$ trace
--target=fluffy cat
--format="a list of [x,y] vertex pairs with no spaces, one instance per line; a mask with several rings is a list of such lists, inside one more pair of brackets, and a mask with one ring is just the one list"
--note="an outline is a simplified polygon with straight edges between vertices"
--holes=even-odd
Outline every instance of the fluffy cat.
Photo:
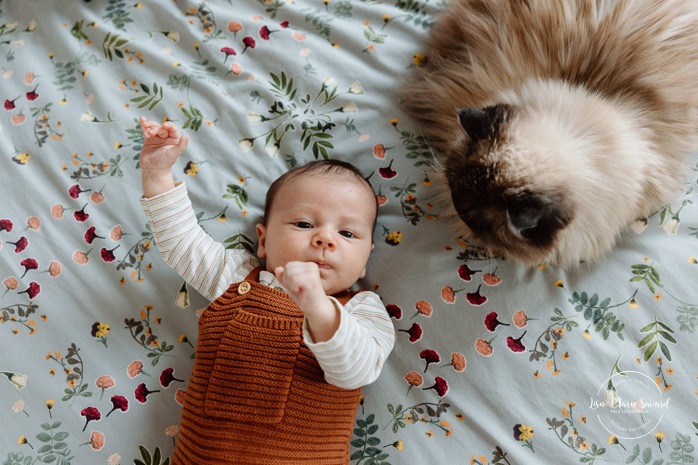
[[597,261],[613,247],[625,227],[634,220],[647,217],[675,199],[684,187],[686,152],[696,149],[698,126],[698,0],[451,0],[432,28],[425,63],[406,79],[402,103],[437,153],[453,205],[466,235],[493,251],[532,267],[544,263],[566,267]]

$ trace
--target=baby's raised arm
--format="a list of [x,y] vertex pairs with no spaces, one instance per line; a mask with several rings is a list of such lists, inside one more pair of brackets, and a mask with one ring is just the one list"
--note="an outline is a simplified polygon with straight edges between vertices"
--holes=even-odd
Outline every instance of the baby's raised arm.
[[176,125],[169,121],[160,125],[141,116],[139,121],[144,138],[143,146],[141,151],[140,162],[142,176],[143,194],[147,199],[175,188],[175,184],[171,169],[179,157],[185,150],[189,140],[188,136],[182,135]]

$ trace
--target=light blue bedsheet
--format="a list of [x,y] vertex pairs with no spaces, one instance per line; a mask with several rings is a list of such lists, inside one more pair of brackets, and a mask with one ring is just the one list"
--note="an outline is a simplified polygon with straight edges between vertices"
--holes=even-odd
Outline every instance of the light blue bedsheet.
[[[433,1],[270,0],[266,1],[59,1],[18,0],[0,2],[0,91],[4,105],[0,118],[0,346],[0,461],[3,465],[164,463],[177,441],[177,425],[197,337],[197,312],[207,303],[160,260],[139,204],[140,188],[138,116],[177,122],[191,137],[189,149],[176,166],[176,178],[186,181],[202,227],[231,247],[253,246],[267,185],[290,166],[323,156],[353,161],[367,174],[381,200],[375,251],[363,286],[379,293],[392,314],[398,340],[379,380],[364,389],[352,443],[351,464],[453,465],[457,464],[690,463],[696,458],[698,374],[696,331],[698,316],[698,212],[695,205],[698,157],[692,160],[685,197],[652,217],[644,228],[628,229],[616,251],[598,265],[569,272],[542,267],[533,271],[487,254],[452,232],[429,148],[399,105],[400,79],[421,63],[429,27],[443,5]],[[613,410],[602,405],[615,394],[623,403]]]

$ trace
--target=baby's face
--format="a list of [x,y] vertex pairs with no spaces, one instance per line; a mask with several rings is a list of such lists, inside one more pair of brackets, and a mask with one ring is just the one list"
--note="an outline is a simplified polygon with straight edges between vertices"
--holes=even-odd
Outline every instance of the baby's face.
[[330,295],[346,290],[365,274],[366,266],[373,244],[372,236],[376,210],[375,196],[369,187],[348,176],[336,175],[311,174],[288,180],[278,191],[265,225],[258,225],[259,242],[258,257],[266,259],[266,269],[270,271],[291,261],[312,261],[318,265],[325,294]]

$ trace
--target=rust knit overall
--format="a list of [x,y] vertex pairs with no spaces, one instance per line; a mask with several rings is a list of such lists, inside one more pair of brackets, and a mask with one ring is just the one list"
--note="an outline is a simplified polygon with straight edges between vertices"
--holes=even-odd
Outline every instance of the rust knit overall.
[[[242,282],[231,285],[225,293],[209,305],[200,318],[195,362],[184,401],[177,444],[172,465],[247,465],[347,465],[349,461],[349,444],[361,389],[347,390],[328,384],[315,357],[302,340],[303,314],[287,294],[258,283],[259,268]],[[345,303],[349,296],[335,296]]]

